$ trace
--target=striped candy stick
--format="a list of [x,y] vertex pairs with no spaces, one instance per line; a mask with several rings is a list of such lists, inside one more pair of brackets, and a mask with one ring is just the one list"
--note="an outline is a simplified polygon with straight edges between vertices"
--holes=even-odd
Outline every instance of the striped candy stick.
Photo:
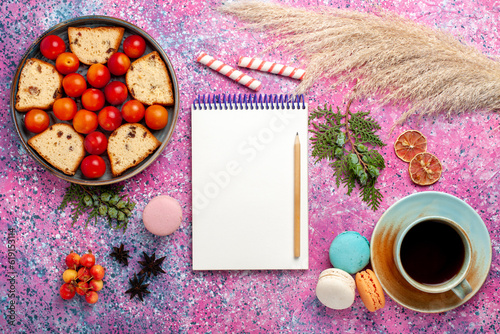
[[196,60],[201,63],[222,74],[230,78],[238,83],[243,85],[253,90],[258,91],[261,87],[261,82],[251,77],[212,57],[204,52],[201,52]]
[[238,66],[252,69],[284,76],[300,80],[302,80],[305,74],[305,70],[292,67],[263,60],[257,58],[243,57],[239,58]]

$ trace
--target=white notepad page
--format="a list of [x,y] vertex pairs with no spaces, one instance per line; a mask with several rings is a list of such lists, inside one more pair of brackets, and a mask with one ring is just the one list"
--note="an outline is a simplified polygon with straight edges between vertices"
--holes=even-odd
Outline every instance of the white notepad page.
[[[307,173],[308,121],[307,103],[275,103],[272,110],[270,104],[254,103],[250,105],[238,104],[239,109],[230,110],[228,104],[211,104],[211,111],[208,104],[197,104],[192,109],[192,161],[193,203],[193,270],[247,270],[270,269],[308,269],[308,177]],[[294,258],[294,142],[297,132],[300,140],[301,188],[300,201],[301,205],[300,218],[300,257]]]

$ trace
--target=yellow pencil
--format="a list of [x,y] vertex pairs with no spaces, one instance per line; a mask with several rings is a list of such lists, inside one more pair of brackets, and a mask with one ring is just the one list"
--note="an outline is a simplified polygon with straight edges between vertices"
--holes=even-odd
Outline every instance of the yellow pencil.
[[294,149],[294,254],[295,258],[300,257],[300,144],[298,131],[295,138]]

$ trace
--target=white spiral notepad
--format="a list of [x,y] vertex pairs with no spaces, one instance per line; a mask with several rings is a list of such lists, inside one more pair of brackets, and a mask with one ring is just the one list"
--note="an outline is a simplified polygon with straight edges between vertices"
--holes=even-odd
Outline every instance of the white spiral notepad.
[[[221,95],[207,96],[201,95],[192,104],[192,189],[193,199],[192,246],[194,270],[255,270],[278,269],[308,269],[308,179],[307,170],[308,126],[308,110],[303,96],[294,97],[273,95]],[[300,257],[294,257],[294,143],[297,132],[300,140]]]

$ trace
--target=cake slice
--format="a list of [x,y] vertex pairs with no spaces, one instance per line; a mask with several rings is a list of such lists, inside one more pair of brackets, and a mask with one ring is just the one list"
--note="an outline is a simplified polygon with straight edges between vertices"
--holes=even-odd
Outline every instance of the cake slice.
[[89,65],[99,63],[104,64],[107,62],[111,55],[118,51],[125,29],[120,27],[98,27],[94,28],[86,27],[68,27],[68,37],[71,51],[75,54],[82,63]]
[[172,84],[167,68],[157,51],[154,51],[133,62],[127,72],[126,77],[126,83],[129,91],[134,98],[144,104],[149,105],[157,104],[164,105],[174,105],[174,98]]
[[130,123],[119,126],[110,136],[108,140],[108,145],[107,149],[113,176],[117,176],[120,175],[128,169],[137,165],[157,149],[161,144],[151,132],[147,128],[140,124],[136,123]]
[[69,124],[59,123],[51,126],[46,130],[28,140],[28,144],[40,154],[47,162],[67,175],[74,175],[85,155],[84,144],[84,138],[78,133]]
[[22,70],[20,75],[15,108],[21,112],[25,112],[35,108],[45,110],[50,108],[56,99],[62,97],[62,76],[53,65],[38,59],[33,58],[27,60]]

